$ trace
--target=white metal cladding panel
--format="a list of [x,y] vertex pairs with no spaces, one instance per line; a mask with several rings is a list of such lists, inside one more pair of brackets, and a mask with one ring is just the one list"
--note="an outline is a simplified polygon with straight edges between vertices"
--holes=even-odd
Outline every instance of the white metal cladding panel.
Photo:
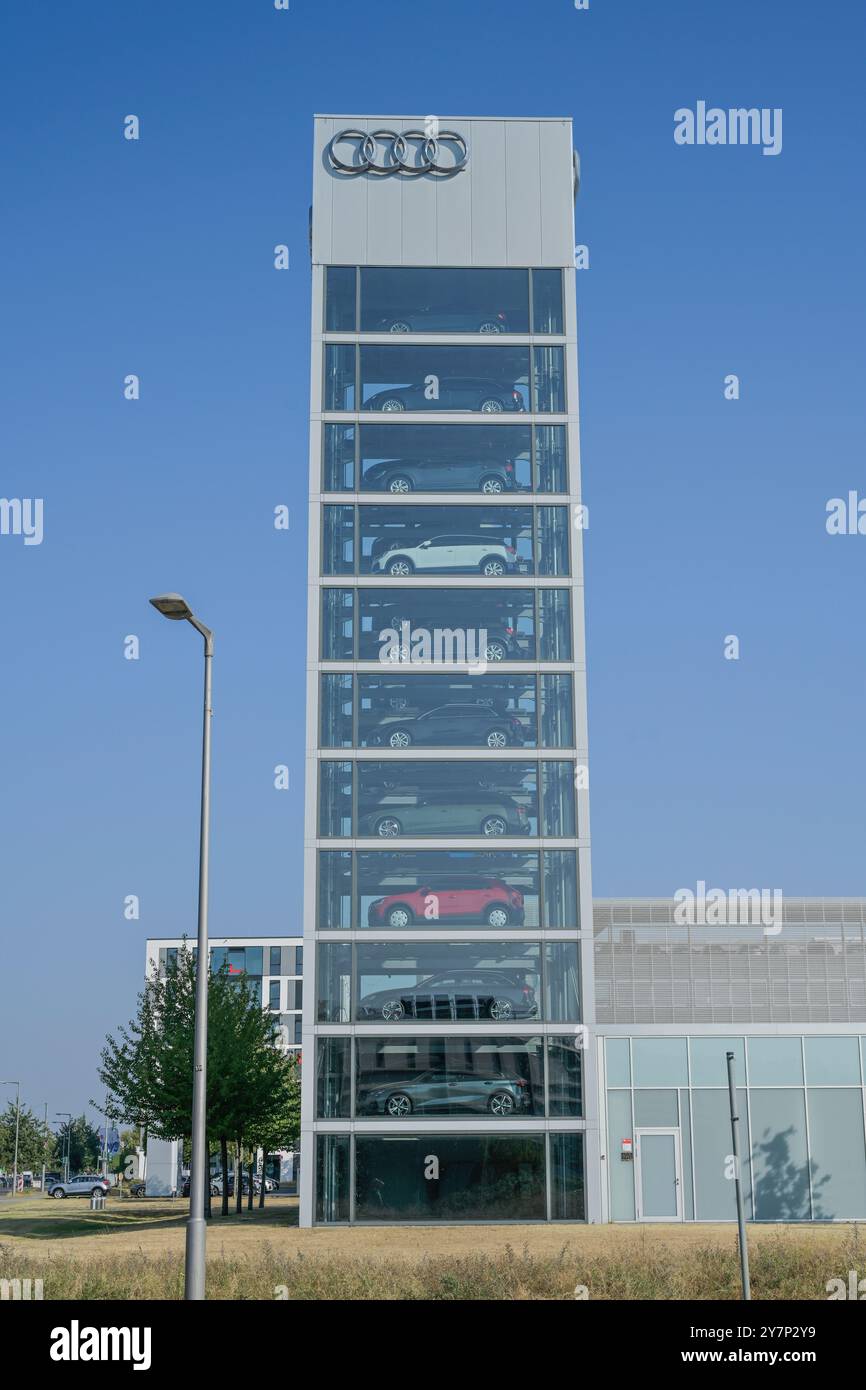
[[313,261],[326,264],[495,265],[573,265],[572,121],[568,120],[438,118],[442,129],[455,129],[469,141],[469,160],[467,168],[451,178],[333,174],[326,163],[325,150],[333,135],[344,128],[405,130],[424,126],[424,116],[317,116],[315,120]]

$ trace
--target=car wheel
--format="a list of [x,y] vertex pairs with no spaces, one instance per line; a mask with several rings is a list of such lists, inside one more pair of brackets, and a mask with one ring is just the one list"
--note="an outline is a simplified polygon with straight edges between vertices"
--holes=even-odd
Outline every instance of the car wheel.
[[388,738],[389,746],[394,749],[404,749],[409,747],[412,741],[410,733],[402,728],[391,732]]
[[402,827],[400,822],[394,817],[384,817],[377,822],[375,828],[375,833],[381,838],[394,838],[402,835]]
[[491,1114],[501,1117],[507,1117],[513,1114],[515,1107],[513,1099],[506,1091],[493,1094],[488,1103],[488,1108]]
[[504,408],[502,401],[497,398],[486,398],[480,402],[480,409],[481,413],[502,413]]
[[411,1100],[405,1093],[397,1093],[387,1098],[385,1109],[390,1116],[397,1118],[405,1117],[411,1114],[413,1109]]
[[495,321],[485,320],[479,325],[478,332],[481,334],[497,334],[503,332],[504,328],[499,322]]
[[508,1021],[514,1018],[514,1010],[513,1005],[510,1000],[504,999],[494,999],[490,1006],[490,1018],[496,1021]]
[[402,557],[393,560],[388,564],[386,573],[393,577],[406,577],[411,575],[414,571],[414,567],[411,561]]
[[508,827],[505,818],[501,816],[488,816],[481,822],[481,833],[485,836],[502,836],[507,834]]
[[486,577],[502,577],[505,573],[505,563],[496,557],[487,557],[481,563],[479,567],[481,574]]
[[397,412],[401,412],[405,410],[404,402],[400,398],[394,397],[389,397],[384,400],[379,408],[383,412],[390,413]]
[[107,1196],[102,1187],[93,1187],[91,1194],[92,1197],[101,1196]]
[[413,484],[411,479],[406,475],[396,475],[389,480],[388,487],[388,491],[392,494],[405,494],[413,491]]
[[504,490],[504,486],[502,480],[494,475],[489,475],[481,479],[480,488],[481,493],[488,495],[501,495]]
[[507,926],[510,920],[510,915],[507,908],[499,905],[495,905],[488,908],[486,915],[487,924],[493,927],[499,928],[503,928]]
[[506,660],[508,655],[507,649],[504,643],[495,640],[486,644],[484,654],[486,661],[497,662]]
[[50,1195],[55,1199],[65,1199],[66,1195],[65,1191],[60,1188],[56,1188]]
[[414,921],[414,915],[407,906],[395,906],[390,909],[387,915],[387,922],[389,927],[396,929],[405,928],[411,926]]
[[387,1021],[398,1021],[403,1019],[405,1012],[402,1002],[398,999],[392,999],[383,1004],[381,1010],[382,1018]]
[[407,333],[411,332],[411,327],[408,322],[401,320],[395,320],[390,324],[388,332],[393,333]]
[[493,749],[500,749],[508,746],[508,738],[504,730],[500,729],[491,729],[486,736],[486,747]]

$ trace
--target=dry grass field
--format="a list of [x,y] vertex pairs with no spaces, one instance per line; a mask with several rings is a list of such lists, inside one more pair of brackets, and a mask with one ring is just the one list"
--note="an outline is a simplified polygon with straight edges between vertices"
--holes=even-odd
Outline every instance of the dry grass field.
[[[736,1233],[729,1225],[624,1226],[538,1225],[298,1229],[296,1200],[278,1197],[264,1211],[213,1218],[208,1231],[209,1297],[228,1299],[573,1299],[578,1284],[600,1299],[734,1298],[738,1296]],[[110,1199],[104,1212],[91,1212],[85,1201],[52,1202],[37,1195],[5,1200],[0,1206],[0,1278],[43,1278],[45,1298],[176,1298],[181,1296],[186,1202]],[[853,1269],[866,1276],[866,1233],[857,1225],[811,1227],[755,1226],[748,1228],[754,1298],[826,1299],[826,1282]]]

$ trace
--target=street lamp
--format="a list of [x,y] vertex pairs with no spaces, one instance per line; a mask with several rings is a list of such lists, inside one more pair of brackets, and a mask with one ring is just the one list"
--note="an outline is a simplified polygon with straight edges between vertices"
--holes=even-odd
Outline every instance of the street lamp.
[[68,1182],[69,1178],[69,1164],[71,1133],[71,1123],[72,1117],[71,1112],[55,1112],[56,1117],[65,1118],[68,1120],[67,1131],[63,1147],[64,1180]]
[[17,1194],[18,1157],[20,1114],[20,1081],[12,1080],[5,1080],[0,1084],[7,1085],[15,1085],[17,1089],[16,1094],[16,1123],[14,1156],[13,1177],[13,1196]]
[[206,1255],[205,1186],[207,1172],[206,1133],[207,1002],[209,965],[208,952],[208,872],[210,797],[213,633],[196,618],[188,604],[178,593],[168,593],[153,598],[149,601],[167,619],[188,621],[204,638],[204,682],[198,919],[195,1007],[193,1095],[190,1178],[190,1208],[186,1234],[185,1269],[185,1299],[202,1301],[205,1297]]

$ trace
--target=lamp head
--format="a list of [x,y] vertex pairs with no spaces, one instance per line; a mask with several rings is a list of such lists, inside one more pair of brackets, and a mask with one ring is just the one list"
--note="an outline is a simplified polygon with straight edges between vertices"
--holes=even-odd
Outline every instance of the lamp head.
[[150,603],[164,616],[173,620],[189,620],[192,616],[192,610],[181,595],[174,593],[166,593],[150,599]]

